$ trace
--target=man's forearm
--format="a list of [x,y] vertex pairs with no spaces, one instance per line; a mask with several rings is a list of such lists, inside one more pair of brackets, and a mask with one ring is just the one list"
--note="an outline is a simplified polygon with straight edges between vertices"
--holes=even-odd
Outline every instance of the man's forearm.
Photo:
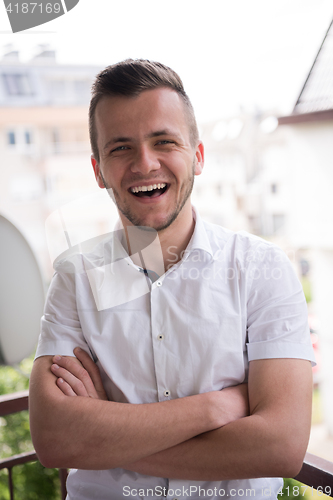
[[[47,467],[70,467],[88,469],[105,469],[121,467],[128,463],[142,459],[176,445],[204,432],[217,428],[226,423],[230,417],[223,413],[223,396],[221,392],[208,393],[159,403],[143,404],[127,404],[98,400],[85,397],[67,397],[56,387],[55,378],[46,368],[52,361],[40,358],[35,364],[31,379],[30,398],[31,431],[35,448],[40,459]],[[45,376],[49,380],[45,384]]]
[[254,477],[294,477],[300,470],[306,450],[310,431],[312,380],[311,367],[309,361],[288,359],[282,360],[275,359],[252,362],[250,367],[249,378],[250,416],[238,419],[221,428],[203,434],[171,448],[135,463],[129,464],[123,468],[149,475],[176,479],[199,480],[215,480],[244,479]]
[[280,436],[276,435],[269,429],[265,432],[265,423],[260,416],[250,416],[229,424],[221,428],[200,435],[178,445],[131,464],[125,465],[125,469],[152,476],[165,477],[175,479],[212,481],[261,477],[291,477],[298,472],[297,462],[289,462],[290,450],[285,447],[285,440]]
[[210,428],[208,415],[200,410],[206,405],[194,397],[172,401],[142,405],[126,404],[82,398],[67,398],[63,395],[62,400],[45,402],[44,409],[48,407],[48,415],[44,423],[45,413],[39,418],[35,415],[33,397],[31,405],[31,430],[34,444],[38,455],[43,464],[49,467],[65,467],[87,469],[108,469],[122,466],[130,461],[137,460],[178,444]]

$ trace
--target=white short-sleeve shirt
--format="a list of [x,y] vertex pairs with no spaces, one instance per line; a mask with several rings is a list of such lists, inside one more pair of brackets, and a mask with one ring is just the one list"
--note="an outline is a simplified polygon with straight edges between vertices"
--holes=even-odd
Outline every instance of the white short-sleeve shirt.
[[[196,222],[194,233],[181,261],[153,282],[129,258],[115,235],[110,235],[89,254],[79,255],[59,263],[49,289],[36,356],[60,354],[72,356],[74,347],[79,346],[92,354],[100,370],[105,389],[110,400],[129,403],[148,403],[183,397],[224,388],[244,382],[247,378],[248,364],[251,360],[269,358],[302,358],[315,363],[308,326],[306,305],[302,288],[286,255],[275,245],[244,232],[235,233],[218,226],[206,223],[195,213]],[[126,498],[155,499],[161,498],[198,500],[203,498],[218,499],[229,496],[239,499],[251,490],[255,498],[274,498],[282,483],[280,478],[266,478],[212,482],[179,480],[151,477],[120,469],[98,471],[71,470],[67,484],[69,500],[118,500]]]

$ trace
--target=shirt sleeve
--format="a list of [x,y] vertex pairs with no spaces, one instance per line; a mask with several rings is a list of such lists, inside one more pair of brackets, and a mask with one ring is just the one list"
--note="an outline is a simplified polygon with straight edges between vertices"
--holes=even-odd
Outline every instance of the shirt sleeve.
[[282,250],[270,243],[262,243],[252,254],[248,267],[249,279],[249,290],[247,306],[247,344],[248,360],[275,358],[294,358],[310,360],[313,366],[316,364],[309,331],[307,306],[301,285],[288,258]]
[[77,345],[88,352],[89,348],[83,336],[77,309],[75,289],[75,273],[71,272],[56,272],[52,280],[48,291],[44,313],[41,322],[41,329],[35,358],[45,355],[57,355],[73,356],[73,350]]

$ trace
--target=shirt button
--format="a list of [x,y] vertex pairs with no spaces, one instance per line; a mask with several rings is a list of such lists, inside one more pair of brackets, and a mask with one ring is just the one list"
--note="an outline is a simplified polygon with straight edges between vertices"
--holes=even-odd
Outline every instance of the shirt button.
[[164,396],[167,397],[171,396],[170,395],[170,391],[169,390],[165,390],[164,392]]
[[160,341],[164,339],[164,335],[163,334],[159,334],[157,337],[159,341],[160,339]]
[[156,283],[156,284],[158,287],[162,286],[162,281],[158,280]]

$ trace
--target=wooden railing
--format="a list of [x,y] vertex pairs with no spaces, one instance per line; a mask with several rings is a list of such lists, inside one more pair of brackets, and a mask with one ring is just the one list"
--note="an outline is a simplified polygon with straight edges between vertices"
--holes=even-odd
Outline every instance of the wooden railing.
[[[25,410],[28,410],[28,391],[17,392],[17,393],[0,396],[0,417]],[[12,474],[12,470],[14,466],[23,464],[29,462],[37,461],[38,459],[37,455],[34,450],[30,452],[24,453],[0,460],[0,470],[7,469],[8,473],[8,484],[10,495],[10,500],[14,500],[14,490]],[[67,469],[59,469],[60,482],[61,486],[61,494],[62,500],[65,500],[66,496],[66,487]]]
[[333,463],[312,454],[306,453],[302,468],[299,474],[294,479],[311,487],[317,491],[320,495],[323,493],[333,498]]
[[[333,497],[333,463],[311,454],[307,453],[305,457],[301,471],[294,479],[316,490],[319,495],[324,494]],[[12,394],[0,396],[0,417],[28,409],[28,391],[23,391]],[[10,499],[14,500],[14,493],[12,477],[12,468],[17,465],[39,460],[36,453],[33,451],[24,453],[0,460],[0,469],[8,469],[8,482],[10,494]],[[67,469],[60,469],[59,473],[61,485],[61,490],[62,500],[66,499],[66,487]]]

